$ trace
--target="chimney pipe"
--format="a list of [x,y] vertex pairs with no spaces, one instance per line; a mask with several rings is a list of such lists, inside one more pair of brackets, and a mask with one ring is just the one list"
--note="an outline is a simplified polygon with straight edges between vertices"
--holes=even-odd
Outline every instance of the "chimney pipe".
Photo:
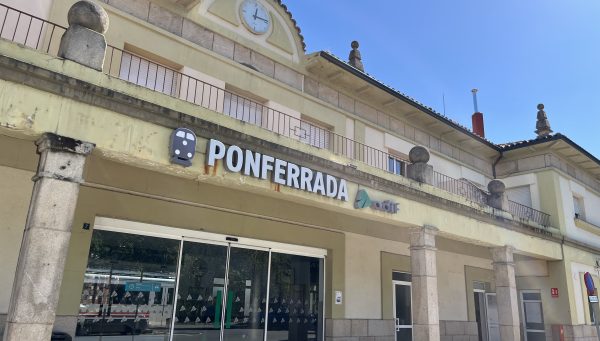
[[482,113],[478,111],[477,99],[477,95],[478,89],[472,89],[474,109],[474,113],[472,116],[472,127],[473,133],[483,138],[485,138],[484,122]]

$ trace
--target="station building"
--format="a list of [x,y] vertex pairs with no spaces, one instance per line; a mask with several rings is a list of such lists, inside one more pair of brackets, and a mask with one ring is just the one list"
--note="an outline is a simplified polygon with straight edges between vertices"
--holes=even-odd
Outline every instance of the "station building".
[[308,54],[294,16],[279,0],[105,0],[97,3],[66,0],[0,0],[0,297],[0,326],[4,341],[63,339],[85,340],[322,341],[485,340],[596,340],[593,310],[582,276],[589,272],[598,283],[600,235],[600,161],[563,134],[552,132],[544,107],[522,109],[538,124],[524,141],[500,144],[486,140],[480,113],[474,114],[475,132],[381,82],[364,70],[358,44],[353,42],[349,61],[323,51]]

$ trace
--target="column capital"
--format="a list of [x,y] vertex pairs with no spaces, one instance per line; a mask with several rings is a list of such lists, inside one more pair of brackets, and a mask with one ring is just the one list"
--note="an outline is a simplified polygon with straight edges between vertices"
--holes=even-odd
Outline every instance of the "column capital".
[[440,229],[430,225],[423,225],[425,226],[414,227],[409,229],[410,243],[410,249],[415,249],[424,248],[431,249],[435,250],[436,241],[436,237]]
[[36,141],[37,151],[40,155],[43,151],[49,150],[59,152],[63,152],[79,154],[86,156],[90,154],[95,146],[95,144],[55,134],[50,132],[46,132]]
[[499,263],[514,264],[514,256],[513,256],[515,248],[509,245],[504,245],[506,246],[491,248],[492,259],[493,263]]

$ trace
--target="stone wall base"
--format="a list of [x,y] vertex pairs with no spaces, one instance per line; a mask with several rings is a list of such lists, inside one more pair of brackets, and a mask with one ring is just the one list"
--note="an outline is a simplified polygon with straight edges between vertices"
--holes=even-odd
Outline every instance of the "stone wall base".
[[7,314],[0,314],[0,341],[4,340],[3,339],[4,332],[7,318]]
[[478,341],[478,334],[477,323],[472,321],[456,321],[440,320],[440,341]]
[[395,341],[395,325],[394,320],[357,319],[326,319],[325,324],[325,331],[326,341]]

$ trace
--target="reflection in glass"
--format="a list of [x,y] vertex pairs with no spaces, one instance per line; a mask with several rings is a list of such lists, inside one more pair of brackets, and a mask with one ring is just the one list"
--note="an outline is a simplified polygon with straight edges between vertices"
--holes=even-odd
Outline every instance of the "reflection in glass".
[[286,340],[293,341],[322,340],[322,319],[323,293],[320,287],[323,277],[323,259],[276,253],[272,253],[271,264],[267,340],[272,341],[282,341]]
[[262,341],[264,337],[264,322],[267,292],[268,261],[269,253],[264,251],[231,247],[230,252],[226,309],[223,339],[228,341],[232,340],[241,341]]
[[[163,340],[167,339],[171,317],[178,255],[180,242],[161,238],[125,234],[107,231],[96,230],[93,233],[80,303],[76,333],[76,340],[128,340],[133,341],[142,339]],[[112,337],[101,336],[120,335]]]
[[395,284],[395,295],[396,303],[395,301],[396,313],[396,318],[399,325],[407,326],[412,325],[411,310],[411,286],[406,285]]
[[173,340],[220,341],[220,330],[221,324],[223,296],[227,257],[227,247],[218,245],[184,242],[183,247],[176,309],[173,336]]

